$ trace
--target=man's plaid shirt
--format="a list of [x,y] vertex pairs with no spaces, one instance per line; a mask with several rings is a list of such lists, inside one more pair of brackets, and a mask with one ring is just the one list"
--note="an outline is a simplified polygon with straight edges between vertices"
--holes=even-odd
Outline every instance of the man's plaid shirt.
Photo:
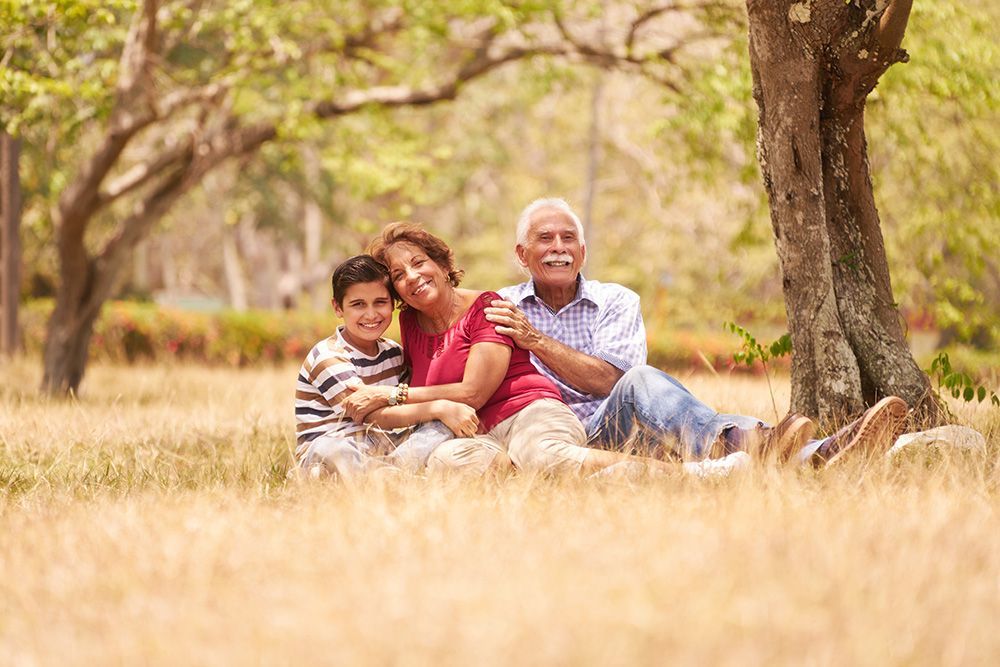
[[[500,289],[499,294],[519,307],[538,331],[570,347],[603,360],[623,371],[645,363],[647,355],[646,338],[638,294],[620,285],[584,279],[581,274],[578,278],[577,296],[558,312],[553,312],[536,294],[533,281]],[[530,359],[540,371],[556,383],[565,401],[585,425],[605,399],[580,392],[570,386],[532,354]]]

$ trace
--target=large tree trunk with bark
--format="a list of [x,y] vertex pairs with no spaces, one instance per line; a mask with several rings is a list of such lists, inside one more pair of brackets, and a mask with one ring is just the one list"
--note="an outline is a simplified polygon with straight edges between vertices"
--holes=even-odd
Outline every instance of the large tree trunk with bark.
[[898,395],[930,417],[937,413],[928,378],[913,361],[894,300],[868,163],[864,127],[864,101],[888,66],[907,59],[899,47],[908,17],[910,0],[861,0],[858,4],[832,0],[809,0],[792,4],[786,0],[748,0],[753,91],[759,110],[758,151],[771,212],[794,351],[792,367],[792,409],[834,424],[886,395]]

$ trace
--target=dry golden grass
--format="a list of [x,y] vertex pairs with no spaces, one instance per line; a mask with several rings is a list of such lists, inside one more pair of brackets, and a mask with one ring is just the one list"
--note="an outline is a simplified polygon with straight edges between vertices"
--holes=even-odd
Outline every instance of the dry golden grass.
[[[284,482],[291,443],[291,388],[295,370],[211,371],[188,367],[92,368],[78,402],[50,402],[36,397],[37,366],[24,361],[0,366],[0,664],[418,664],[645,664],[986,665],[1000,662],[1000,417],[997,410],[955,406],[962,419],[988,435],[986,454],[916,450],[893,462],[851,463],[826,472],[758,470],[727,480],[708,482],[677,478],[634,483],[514,478],[501,482],[407,479],[368,482],[352,488],[321,482],[299,485]],[[697,377],[686,380],[695,392],[724,410],[772,416],[764,380]],[[787,405],[787,382],[779,382],[779,406]]]

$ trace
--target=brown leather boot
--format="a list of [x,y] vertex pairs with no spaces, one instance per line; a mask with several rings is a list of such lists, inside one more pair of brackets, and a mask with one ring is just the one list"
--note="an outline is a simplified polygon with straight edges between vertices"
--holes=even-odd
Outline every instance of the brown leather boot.
[[797,453],[802,449],[815,433],[816,425],[810,418],[798,413],[788,413],[771,431],[770,438],[765,442],[761,454],[761,459],[771,459],[780,464],[785,464]]
[[831,465],[850,451],[871,455],[875,453],[884,453],[902,433],[905,426],[908,407],[903,399],[894,396],[884,398],[863,413],[862,416],[839,430],[813,455],[813,464],[818,467]]
[[718,439],[726,446],[724,452],[718,441],[713,449],[711,458],[718,458],[734,451],[745,451],[755,460],[762,461],[773,460],[783,464],[804,446],[812,436],[816,428],[815,423],[806,416],[796,413],[790,413],[774,427],[766,427],[761,423],[751,429],[737,428],[732,429]]

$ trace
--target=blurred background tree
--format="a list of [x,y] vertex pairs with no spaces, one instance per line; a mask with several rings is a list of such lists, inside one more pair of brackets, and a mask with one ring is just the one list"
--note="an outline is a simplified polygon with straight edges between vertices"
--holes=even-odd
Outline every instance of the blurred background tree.
[[[472,287],[497,287],[521,279],[511,258],[513,223],[520,209],[536,196],[563,195],[581,211],[592,198],[587,276],[625,283],[642,294],[651,335],[666,327],[716,328],[729,319],[779,332],[786,324],[765,196],[754,154],[756,124],[747,57],[745,7],[741,2],[665,3],[606,0],[602,2],[343,2],[163,2],[157,7],[161,44],[147,74],[159,109],[179,91],[203,96],[133,135],[104,182],[125,185],[137,166],[205,144],[229,131],[269,124],[274,136],[252,149],[192,170],[177,197],[136,239],[105,294],[202,306],[326,308],[328,275],[335,262],[359,251],[381,223],[403,217],[421,221],[453,243]],[[912,61],[889,71],[867,106],[872,168],[897,296],[911,323],[942,328],[955,338],[995,348],[999,339],[998,245],[996,41],[997,8],[984,0],[916,5],[904,43]],[[142,2],[4,2],[1,112],[6,128],[22,137],[24,296],[54,296],[61,287],[59,254],[60,198],[109,134],[129,26]],[[508,43],[543,45],[557,57],[519,58],[476,79],[445,105],[363,106],[330,122],[317,117],[317,104],[344,99],[344,92],[398,85],[424,89],[475,56],[476,25],[498,31],[492,48]],[[84,244],[92,263],[160,182],[147,178],[93,214]],[[383,35],[375,42],[351,47],[376,25]]]

